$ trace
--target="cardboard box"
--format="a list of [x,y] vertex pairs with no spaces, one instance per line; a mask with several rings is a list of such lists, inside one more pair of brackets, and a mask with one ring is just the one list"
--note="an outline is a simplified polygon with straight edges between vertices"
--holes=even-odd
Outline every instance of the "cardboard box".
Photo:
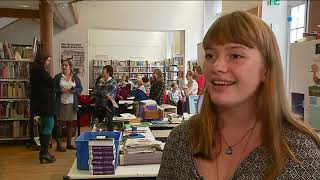
[[163,112],[160,110],[156,110],[158,111],[144,111],[143,115],[143,119],[153,119],[162,120],[163,118]]

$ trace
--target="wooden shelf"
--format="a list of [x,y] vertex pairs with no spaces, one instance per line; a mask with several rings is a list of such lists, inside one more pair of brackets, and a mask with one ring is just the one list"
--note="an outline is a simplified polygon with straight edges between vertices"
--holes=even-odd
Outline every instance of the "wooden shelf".
[[12,59],[0,59],[0,62],[33,62],[29,59],[18,59],[20,60]]
[[181,71],[167,71],[165,72],[172,73],[177,73]]
[[17,121],[30,120],[30,118],[0,118],[0,121]]
[[6,137],[4,138],[0,137],[0,141],[4,141],[15,140],[27,140],[32,138],[30,137]]
[[1,99],[0,100],[1,101],[10,101],[8,102],[13,101],[28,101],[31,99],[27,98],[3,98]]
[[29,82],[29,79],[17,79],[13,78],[7,79],[2,79],[0,78],[1,83],[2,81],[9,82]]
[[114,72],[114,74],[120,74],[127,73],[131,73],[129,72]]

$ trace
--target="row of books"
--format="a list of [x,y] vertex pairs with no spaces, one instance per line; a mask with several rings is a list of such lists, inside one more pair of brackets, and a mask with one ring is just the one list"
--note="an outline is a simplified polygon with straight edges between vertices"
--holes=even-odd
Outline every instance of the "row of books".
[[115,172],[117,161],[117,156],[114,139],[112,138],[107,138],[105,139],[100,139],[90,140],[88,144],[89,146],[89,158],[88,163],[89,167],[89,171],[91,175],[101,175],[114,174]]
[[25,79],[29,78],[29,63],[27,62],[1,62],[0,60],[0,78],[3,79],[13,79],[11,78],[18,79]]
[[112,63],[112,61],[110,60],[92,60],[93,66],[100,66],[111,65]]
[[21,46],[16,46],[14,47],[15,55],[15,59],[32,59],[32,54],[33,52],[31,47]]
[[0,139],[3,138],[14,138],[23,137],[27,137],[30,135],[29,130],[29,128],[28,121],[0,121]]
[[14,56],[14,51],[12,45],[6,41],[2,42],[0,42],[0,59],[14,59],[15,55]]
[[167,65],[184,65],[184,62],[183,57],[174,57],[170,59],[167,59],[165,63]]
[[112,65],[115,66],[130,66],[130,60],[121,61],[113,60],[112,61]]
[[14,119],[25,118],[29,118],[30,116],[30,103],[27,101],[15,101],[13,102],[1,102],[0,105],[0,120],[3,119]]
[[27,90],[29,89],[29,84],[26,82],[1,82],[0,87],[0,98],[27,98],[27,94],[29,94]]

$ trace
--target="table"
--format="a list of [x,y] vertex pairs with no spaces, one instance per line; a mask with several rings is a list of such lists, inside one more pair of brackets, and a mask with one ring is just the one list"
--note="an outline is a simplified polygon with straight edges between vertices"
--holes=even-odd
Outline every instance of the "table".
[[[77,159],[75,159],[71,168],[68,173],[68,175],[64,177],[64,180],[75,179],[99,179],[104,178],[113,179],[117,179],[121,178],[122,180],[125,179],[156,179],[157,176],[159,171],[160,165],[161,164],[154,164],[138,165],[122,166],[118,166],[115,172],[115,174],[111,175],[90,175],[89,170],[78,170],[77,167]],[[137,131],[138,130],[143,130],[146,132],[140,132],[138,133],[144,135],[146,139],[155,139],[149,127],[138,127]]]
[[78,170],[77,167],[77,163],[76,158],[71,168],[68,173],[68,175],[64,177],[65,180],[72,179],[98,179],[102,178],[119,179],[117,178],[126,179],[137,179],[135,178],[144,179],[156,179],[157,176],[159,171],[160,165],[160,164],[137,165],[125,166],[118,166],[116,170],[114,175],[90,175],[88,170]]

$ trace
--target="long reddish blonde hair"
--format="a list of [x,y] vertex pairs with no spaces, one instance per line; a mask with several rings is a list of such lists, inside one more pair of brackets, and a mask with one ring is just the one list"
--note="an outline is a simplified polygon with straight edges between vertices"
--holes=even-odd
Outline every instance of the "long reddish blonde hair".
[[[294,153],[290,147],[286,138],[282,133],[281,130],[285,124],[289,124],[297,128],[298,130],[307,134],[314,139],[316,143],[320,146],[320,140],[316,133],[307,125],[293,115],[290,109],[286,98],[280,54],[278,45],[275,37],[271,29],[259,18],[242,11],[237,11],[223,16],[216,20],[210,28],[204,38],[203,45],[205,49],[214,44],[224,44],[229,42],[242,44],[250,48],[257,48],[263,56],[266,69],[266,77],[265,81],[259,88],[257,100],[258,104],[255,112],[260,112],[257,116],[263,127],[261,137],[262,135],[263,144],[272,155],[273,161],[272,167],[268,171],[264,173],[264,179],[273,179],[280,174],[288,157],[295,159]],[[192,143],[193,150],[195,155],[207,159],[215,159],[219,152],[214,152],[214,149],[220,149],[217,115],[215,111],[215,104],[210,99],[208,92],[205,92],[202,108],[199,114],[192,117],[191,122],[191,126],[188,139],[189,138]]]

